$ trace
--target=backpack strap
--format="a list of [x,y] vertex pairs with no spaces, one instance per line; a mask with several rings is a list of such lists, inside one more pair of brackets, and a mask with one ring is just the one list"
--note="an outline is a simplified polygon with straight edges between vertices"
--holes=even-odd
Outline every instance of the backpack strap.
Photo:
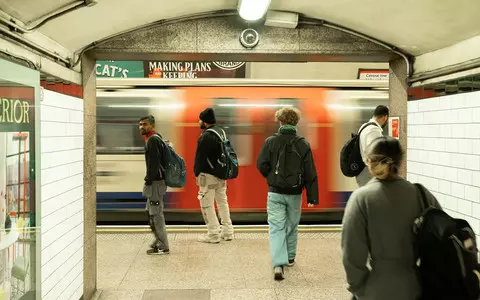
[[369,122],[369,124],[368,122],[365,126],[364,125],[358,133],[358,136],[360,136],[360,135],[364,129],[370,125],[376,125],[378,127],[377,123],[373,122]]
[[425,189],[421,184],[417,183],[415,183],[416,188],[420,191],[420,202],[422,210],[423,212],[431,206],[428,201],[426,196]]
[[296,144],[301,140],[305,138],[302,136],[300,136],[296,135],[295,137],[291,139],[288,143],[292,145],[292,146]]
[[222,142],[226,140],[226,135],[225,131],[221,128],[219,129],[222,131],[223,137],[215,130],[213,129],[207,129],[206,132],[212,132],[218,136]]
[[161,171],[162,173],[162,178],[165,171],[165,169],[164,165],[166,164],[168,147],[167,143],[163,140],[163,137],[158,133],[154,133],[150,138],[154,136],[157,136],[158,140],[159,139],[162,146],[161,153],[162,151],[162,161],[160,164]]

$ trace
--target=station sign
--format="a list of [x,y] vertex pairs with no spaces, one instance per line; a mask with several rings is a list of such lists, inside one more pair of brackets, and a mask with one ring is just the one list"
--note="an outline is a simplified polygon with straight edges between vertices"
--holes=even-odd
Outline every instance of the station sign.
[[388,81],[389,79],[389,70],[387,69],[359,69],[358,72],[357,79],[366,80],[384,80]]
[[155,78],[178,79],[216,78],[245,78],[246,72],[246,62],[240,62],[201,61],[97,61],[95,68],[96,76],[103,78]]

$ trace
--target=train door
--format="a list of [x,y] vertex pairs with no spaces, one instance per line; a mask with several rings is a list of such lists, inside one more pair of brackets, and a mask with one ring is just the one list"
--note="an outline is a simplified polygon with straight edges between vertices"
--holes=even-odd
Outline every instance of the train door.
[[319,88],[252,87],[189,87],[184,89],[186,93],[187,105],[185,112],[186,124],[183,125],[184,147],[189,177],[179,208],[199,210],[195,180],[193,173],[193,166],[197,140],[201,133],[199,126],[199,113],[207,107],[213,107],[216,112],[218,124],[225,128],[240,159],[240,171],[238,179],[228,181],[228,195],[232,212],[252,211],[265,211],[267,192],[267,186],[266,181],[256,169],[256,161],[265,138],[275,133],[278,129],[274,116],[275,111],[284,106],[296,106],[303,112],[303,120],[299,127],[299,133],[305,136],[311,143],[318,174],[320,190],[321,208],[331,208],[333,203],[330,191],[330,177],[331,171],[330,152],[331,124],[329,115],[325,105],[324,93],[325,89]]

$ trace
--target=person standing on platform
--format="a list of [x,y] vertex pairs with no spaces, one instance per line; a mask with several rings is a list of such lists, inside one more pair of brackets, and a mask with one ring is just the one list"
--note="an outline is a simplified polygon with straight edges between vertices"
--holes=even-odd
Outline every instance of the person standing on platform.
[[146,211],[147,211],[150,226],[156,240],[150,246],[151,249],[147,250],[147,254],[152,255],[158,255],[169,254],[169,246],[163,209],[164,204],[163,199],[166,193],[167,187],[161,169],[161,162],[163,162],[166,156],[165,143],[161,140],[162,138],[155,130],[155,118],[151,115],[139,119],[139,125],[140,133],[145,136],[145,149],[146,171],[145,182],[143,192],[143,196],[147,197]]
[[[200,203],[202,214],[208,230],[208,234],[202,237],[197,241],[207,243],[218,243],[223,239],[230,242],[234,236],[234,231],[230,215],[230,211],[226,193],[227,189],[227,185],[226,180],[218,178],[216,172],[216,167],[222,154],[222,150],[220,137],[225,135],[224,131],[216,125],[216,120],[213,108],[208,108],[200,113],[199,118],[200,129],[204,130],[198,141],[195,158],[194,171],[197,185],[199,186],[198,199]],[[222,225],[221,231],[220,226],[216,212],[214,202],[216,201]]]
[[[383,137],[383,129],[387,125],[389,116],[389,108],[383,105],[378,105],[375,109],[373,113],[373,117],[366,123],[361,126],[359,130],[360,134],[359,138],[360,142],[360,151],[363,162],[367,165],[367,154],[374,141],[378,138]],[[356,176],[356,180],[358,187],[364,186],[372,179],[372,175],[370,173],[367,167],[365,167],[360,174]]]
[[295,108],[286,107],[279,110],[275,113],[275,117],[280,126],[278,133],[266,139],[263,145],[257,160],[257,167],[261,174],[267,179],[268,187],[268,197],[267,208],[270,242],[270,250],[275,280],[284,280],[284,266],[294,266],[296,254],[298,235],[298,227],[301,215],[302,191],[306,187],[308,207],[318,204],[318,184],[316,170],[310,145],[305,139],[297,134],[297,125],[300,119],[300,112]]

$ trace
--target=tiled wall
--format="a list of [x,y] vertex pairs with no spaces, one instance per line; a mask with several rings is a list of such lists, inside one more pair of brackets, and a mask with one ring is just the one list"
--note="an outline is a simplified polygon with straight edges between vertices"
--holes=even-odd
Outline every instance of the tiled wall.
[[407,165],[408,179],[413,182],[420,182],[433,192],[443,207],[451,216],[466,219],[475,231],[478,241],[480,234],[480,91],[408,102],[408,136]]
[[83,195],[83,100],[44,89],[44,99],[41,103],[41,222],[41,261],[42,299],[70,299],[79,300],[83,293]]

